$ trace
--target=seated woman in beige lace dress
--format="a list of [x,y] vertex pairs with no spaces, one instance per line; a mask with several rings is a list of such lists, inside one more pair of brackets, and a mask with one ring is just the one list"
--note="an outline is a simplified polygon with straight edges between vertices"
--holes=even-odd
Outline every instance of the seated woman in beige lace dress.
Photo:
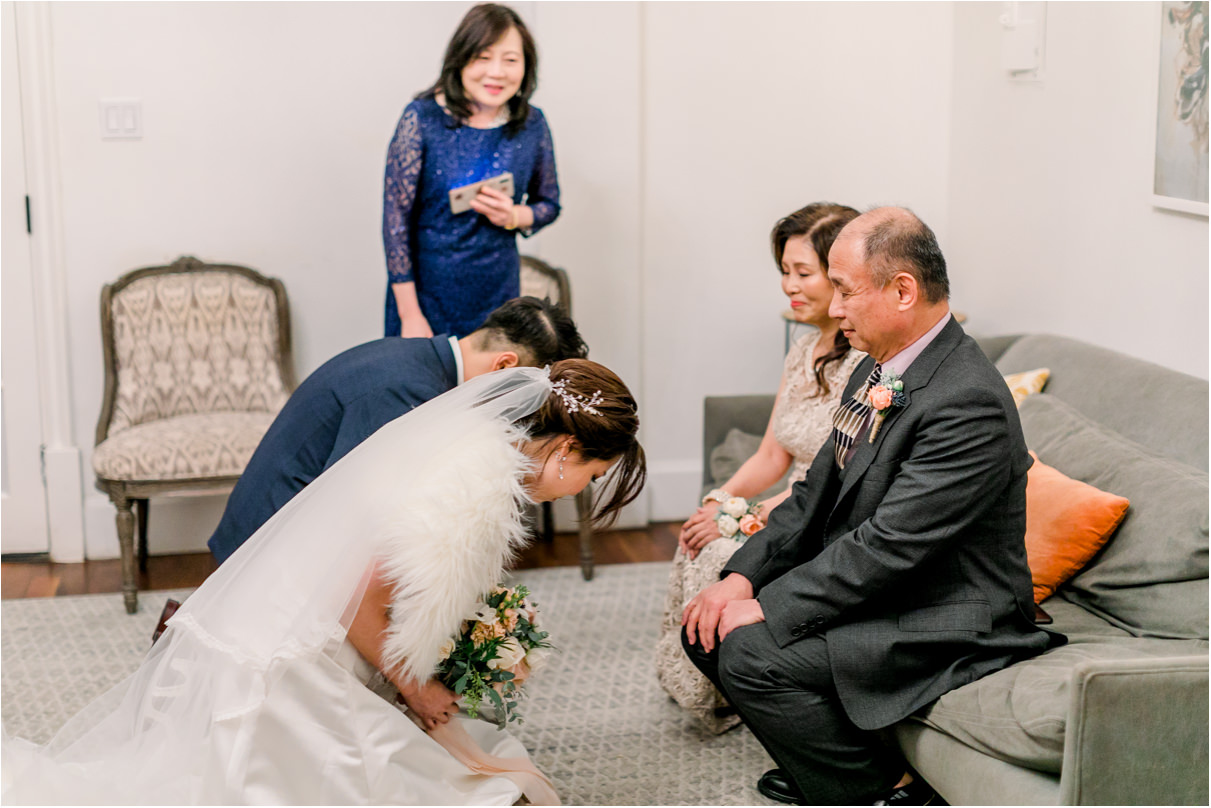
[[[722,487],[708,494],[694,515],[682,527],[670,576],[657,652],[657,675],[664,689],[714,733],[721,733],[740,722],[723,697],[684,655],[680,640],[682,612],[686,603],[705,586],[718,581],[720,571],[747,535],[738,530],[733,538],[722,538],[716,520],[722,501],[732,498],[753,498],[777,483],[790,466],[790,484],[804,476],[811,461],[830,433],[832,416],[848,378],[864,354],[850,347],[837,322],[827,314],[834,290],[827,277],[827,255],[836,234],[859,213],[850,207],[815,202],[778,221],[771,234],[773,254],[782,276],[782,289],[788,298],[796,320],[818,329],[798,340],[788,352],[771,419],[759,448]],[[790,494],[789,483],[787,489],[762,501],[756,520],[744,519],[743,529],[752,532],[760,527],[771,510]]]

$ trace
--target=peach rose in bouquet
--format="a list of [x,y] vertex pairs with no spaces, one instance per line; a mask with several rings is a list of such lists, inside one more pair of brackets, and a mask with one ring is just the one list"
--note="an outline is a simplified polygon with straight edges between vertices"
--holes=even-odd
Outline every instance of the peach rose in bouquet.
[[494,707],[495,720],[503,728],[507,722],[517,719],[517,704],[522,695],[521,685],[549,649],[548,633],[537,627],[538,608],[529,599],[529,590],[524,586],[509,588],[497,586],[478,606],[474,614],[464,622],[460,634],[443,644],[437,676],[448,687],[461,697],[464,708],[470,716],[477,717],[485,698]]

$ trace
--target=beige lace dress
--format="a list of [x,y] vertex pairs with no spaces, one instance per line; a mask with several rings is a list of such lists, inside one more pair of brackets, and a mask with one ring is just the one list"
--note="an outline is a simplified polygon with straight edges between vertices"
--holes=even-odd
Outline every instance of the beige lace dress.
[[[730,539],[721,538],[710,542],[692,562],[678,549],[672,564],[657,650],[657,675],[662,686],[675,701],[696,716],[710,732],[718,734],[738,724],[739,720],[723,697],[686,657],[681,646],[681,614],[688,601],[705,587],[719,580],[719,574],[740,543]],[[828,364],[824,374],[830,389],[827,395],[817,397],[818,387],[811,365],[811,357],[820,333],[813,331],[796,342],[786,356],[784,367],[785,389],[775,408],[772,426],[778,443],[794,457],[789,480],[802,479],[817,451],[830,434],[832,416],[848,378],[865,354],[852,348],[841,360]]]

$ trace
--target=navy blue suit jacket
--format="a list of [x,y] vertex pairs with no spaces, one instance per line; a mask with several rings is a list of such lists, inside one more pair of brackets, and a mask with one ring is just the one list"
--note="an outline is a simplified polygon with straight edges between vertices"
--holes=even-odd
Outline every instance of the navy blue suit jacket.
[[221,564],[265,522],[316,477],[385,424],[425,402],[453,388],[457,383],[457,366],[448,336],[429,338],[402,339],[395,336],[372,341],[338,354],[311,374],[288,399],[257,448],[229,498],[225,512],[207,546]]

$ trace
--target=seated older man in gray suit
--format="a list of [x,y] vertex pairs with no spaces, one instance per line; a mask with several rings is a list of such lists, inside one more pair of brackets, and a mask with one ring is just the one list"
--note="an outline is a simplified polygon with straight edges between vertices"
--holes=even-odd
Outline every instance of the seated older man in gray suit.
[[347,350],[322,365],[294,391],[262,439],[229,498],[222,519],[207,545],[221,564],[265,522],[316,477],[385,424],[473,376],[518,365],[541,367],[562,359],[584,357],[588,350],[570,317],[548,301],[525,297],[508,301],[492,312],[480,328],[460,340],[444,335],[427,338],[384,337]]
[[936,797],[878,732],[951,690],[1064,640],[1037,629],[1024,544],[1026,474],[1031,464],[1012,397],[1002,377],[949,312],[946,266],[931,229],[905,209],[881,208],[861,215],[843,230],[828,255],[834,297],[830,311],[853,346],[870,354],[852,375],[834,418],[834,431],[790,497],[770,515],[767,527],[747,540],[714,583],[687,604],[683,617],[685,650],[732,704],[778,765],[757,782],[763,795],[792,804],[927,804]]

